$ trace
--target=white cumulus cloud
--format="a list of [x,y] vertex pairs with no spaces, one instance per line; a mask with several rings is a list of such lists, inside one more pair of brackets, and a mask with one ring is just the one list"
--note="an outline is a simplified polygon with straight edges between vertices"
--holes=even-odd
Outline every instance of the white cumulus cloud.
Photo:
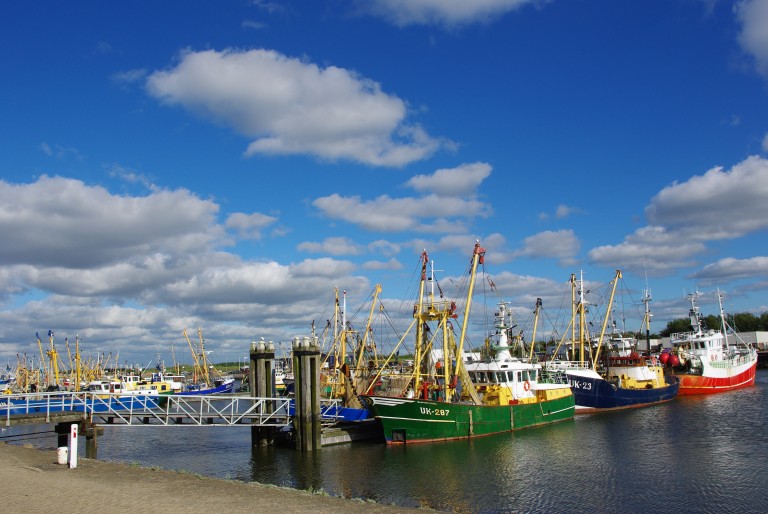
[[567,266],[573,265],[576,261],[575,257],[578,253],[580,247],[580,243],[573,230],[548,231],[544,231],[524,239],[523,247],[513,253],[513,257],[523,256],[534,258],[556,258],[562,266]]
[[706,265],[698,271],[690,275],[688,278],[697,279],[706,284],[711,284],[745,278],[752,278],[758,276],[768,276],[768,257],[762,256],[757,256],[752,258],[742,259],[738,259],[729,257],[721,259],[716,262]]
[[684,230],[687,239],[696,240],[711,240],[736,238],[751,232],[768,228],[768,160],[756,156],[752,156],[728,170],[718,167],[712,169],[700,176],[695,176],[683,183],[675,183],[665,188],[656,195],[645,210],[648,220],[654,225],[660,225],[672,230]]
[[371,231],[397,232],[408,230],[437,233],[456,232],[462,230],[466,221],[476,217],[487,217],[491,211],[491,206],[477,198],[477,187],[490,174],[491,168],[487,164],[477,163],[450,169],[438,170],[431,175],[418,175],[406,182],[406,186],[412,187],[418,191],[430,192],[422,196],[394,198],[388,195],[381,195],[371,200],[365,200],[358,196],[345,197],[339,194],[334,194],[314,200],[313,206],[319,209],[327,218],[343,220]]
[[401,166],[427,157],[436,151],[441,143],[427,134],[420,126],[406,122],[407,108],[404,101],[383,91],[377,82],[361,77],[352,71],[334,66],[323,67],[270,50],[256,49],[247,51],[226,50],[186,51],[173,68],[152,73],[145,82],[149,94],[170,105],[180,105],[204,117],[223,124],[248,137],[254,138],[245,154],[309,154],[328,160],[346,159],[377,166]]
[[450,169],[440,169],[430,175],[416,175],[405,183],[418,192],[431,192],[443,196],[462,196],[475,194],[477,187],[491,174],[492,168],[488,163],[477,162],[463,165]]

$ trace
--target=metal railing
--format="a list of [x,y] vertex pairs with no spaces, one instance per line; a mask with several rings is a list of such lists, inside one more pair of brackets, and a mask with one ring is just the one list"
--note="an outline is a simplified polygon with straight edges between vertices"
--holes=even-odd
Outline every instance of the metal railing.
[[94,423],[119,426],[159,425],[168,426],[178,425],[197,426],[223,426],[248,425],[282,427],[291,425],[290,398],[258,398],[239,396],[201,395],[185,395],[181,396],[169,395],[161,397],[161,405],[157,408],[144,412],[117,410],[106,412],[92,412],[89,416]]
[[[242,426],[287,427],[291,425],[294,412],[293,399],[285,397],[273,398],[261,398],[236,395],[162,395],[158,396],[93,393],[54,392],[46,393],[0,395],[0,416],[5,417],[8,426],[12,417],[34,416],[43,417],[49,422],[51,413],[82,413],[84,418],[98,425],[123,426],[159,425],[164,426],[184,425],[189,426]],[[339,400],[321,400],[321,423],[333,424],[341,418],[341,405]]]

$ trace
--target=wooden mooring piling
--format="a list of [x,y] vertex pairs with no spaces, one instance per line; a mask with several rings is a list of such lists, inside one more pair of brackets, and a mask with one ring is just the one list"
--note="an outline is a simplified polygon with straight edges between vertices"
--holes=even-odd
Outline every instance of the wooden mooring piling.
[[[251,385],[251,394],[256,397],[269,398],[275,396],[275,369],[274,364],[275,348],[272,342],[259,341],[251,343],[249,381]],[[276,427],[264,426],[252,426],[251,431],[252,446],[268,446],[274,444]],[[268,405],[264,408],[269,412],[274,412],[274,405]]]
[[293,418],[293,428],[296,445],[296,449],[302,451],[313,451],[321,448],[321,419],[319,382],[320,362],[320,352],[317,337],[295,337],[292,344],[293,358],[295,412]]

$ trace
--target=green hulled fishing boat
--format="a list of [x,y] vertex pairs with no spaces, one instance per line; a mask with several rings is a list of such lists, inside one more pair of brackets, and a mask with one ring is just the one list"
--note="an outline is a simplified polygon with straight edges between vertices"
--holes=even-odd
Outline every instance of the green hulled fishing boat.
[[545,380],[541,366],[529,360],[510,356],[508,340],[511,327],[507,321],[506,305],[502,302],[496,316],[493,356],[486,359],[475,359],[472,353],[464,353],[467,324],[478,265],[483,263],[485,250],[476,243],[470,267],[467,296],[460,337],[457,345],[449,321],[457,317],[455,301],[436,300],[432,291],[425,297],[429,259],[425,251],[422,255],[422,270],[419,297],[413,313],[416,335],[413,374],[406,388],[399,392],[377,391],[376,380],[361,399],[381,425],[386,443],[409,443],[468,438],[505,432],[572,419],[574,414],[574,397],[567,383],[553,383]]

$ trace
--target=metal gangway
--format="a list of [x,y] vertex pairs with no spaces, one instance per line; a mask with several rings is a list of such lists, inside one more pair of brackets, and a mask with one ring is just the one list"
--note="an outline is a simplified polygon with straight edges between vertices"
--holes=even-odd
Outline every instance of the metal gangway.
[[[0,415],[5,419],[6,427],[15,422],[19,424],[37,417],[39,421],[50,422],[64,414],[80,416],[94,425],[115,426],[235,426],[266,427],[291,427],[294,410],[292,397],[263,398],[238,395],[162,395],[158,396],[114,394],[79,392],[51,392],[4,395],[0,396]],[[330,426],[340,420],[341,406],[339,400],[321,399],[321,424]]]
[[161,399],[161,404],[155,408],[144,409],[111,410],[103,412],[89,412],[89,420],[96,425],[123,426],[181,426],[233,426],[242,425],[264,427],[290,427],[292,422],[292,399],[287,397],[279,398],[261,398],[236,395],[169,395]]

